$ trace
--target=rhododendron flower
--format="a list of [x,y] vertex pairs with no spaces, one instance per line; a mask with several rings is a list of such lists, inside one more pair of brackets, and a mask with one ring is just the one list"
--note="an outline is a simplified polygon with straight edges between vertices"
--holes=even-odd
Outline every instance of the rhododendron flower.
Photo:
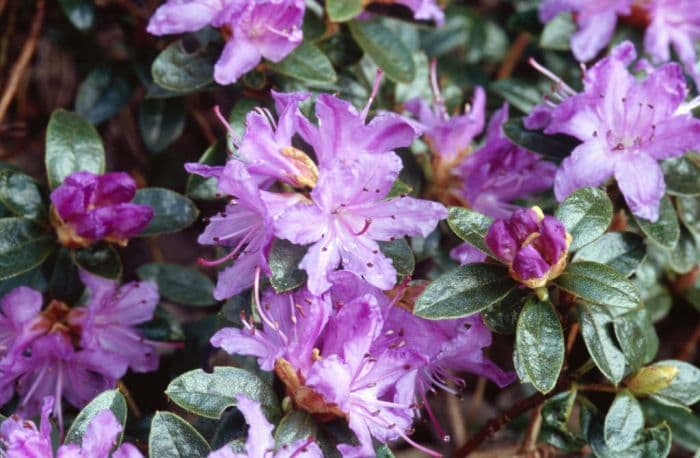
[[156,10],[150,21],[147,29],[150,34],[159,35],[196,31],[208,25],[224,29],[224,33],[230,37],[214,69],[214,79],[221,84],[231,84],[252,69],[264,58],[277,62],[281,61],[301,43],[303,36],[301,28],[305,9],[305,0],[256,0],[252,1],[196,0],[170,0]]
[[561,222],[552,216],[545,216],[537,206],[532,209],[526,209],[516,210],[508,220],[498,219],[490,227],[485,238],[486,243],[489,248],[500,260],[509,265],[511,276],[517,281],[533,289],[544,286],[549,281],[560,275],[566,266],[566,259],[571,238]]
[[324,454],[312,438],[302,439],[276,447],[275,440],[272,434],[274,426],[269,422],[263,413],[260,404],[242,395],[236,395],[236,407],[243,415],[247,424],[249,425],[248,434],[245,444],[245,453],[235,453],[231,447],[227,445],[209,454],[208,458],[288,458],[298,457],[307,458],[322,458]]
[[[51,425],[49,421],[49,416],[54,404],[54,397],[48,396],[43,399],[42,404],[39,430],[32,421],[22,419],[14,415],[3,421],[0,427],[0,441],[4,447],[4,453],[0,453],[8,458],[50,458],[54,456],[51,437]],[[74,444],[64,444],[59,447],[55,456],[59,458],[96,458],[100,457],[125,458],[144,458],[136,447],[131,444],[125,443],[121,444],[114,452],[110,454],[123,427],[112,412],[107,409],[99,412],[91,419],[86,428],[80,445]]]
[[541,22],[548,22],[562,12],[570,12],[574,14],[578,29],[571,37],[571,47],[574,55],[579,61],[584,62],[591,60],[609,43],[614,33],[617,22],[617,15],[625,16],[631,14],[631,8],[634,0],[545,0],[540,4],[539,15]]
[[344,268],[357,274],[379,289],[389,289],[395,284],[397,273],[391,261],[379,249],[378,241],[388,241],[406,235],[425,237],[434,229],[439,221],[447,216],[447,210],[440,204],[405,196],[391,198],[387,196],[402,167],[401,159],[392,152],[381,155],[363,154],[350,163],[339,162],[321,170],[317,185],[311,193],[311,202],[298,204],[291,207],[276,220],[275,231],[277,236],[301,245],[312,244],[299,265],[309,274],[308,287],[313,294],[321,294],[331,286],[327,275],[342,263]]
[[44,333],[40,328],[33,328],[30,324],[40,312],[43,304],[43,298],[41,293],[28,287],[20,286],[7,293],[0,302],[0,308],[2,312],[0,316],[0,356],[4,357],[9,352],[17,353],[22,351],[33,338]]
[[569,89],[569,96],[562,103],[546,110],[547,121],[545,133],[564,133],[575,137],[582,141],[563,162],[555,177],[554,192],[560,202],[576,189],[589,186],[598,186],[614,176],[629,208],[635,215],[654,222],[658,219],[660,202],[665,190],[664,175],[657,161],[682,155],[687,151],[700,146],[700,120],[695,119],[690,112],[694,104],[683,104],[688,92],[680,66],[674,63],[666,64],[654,70],[641,80],[637,79],[626,68],[636,57],[634,46],[631,42],[623,42],[614,49],[610,55],[585,72],[583,93],[578,94]]
[[60,243],[71,248],[88,246],[102,239],[122,245],[126,245],[127,241],[142,232],[153,217],[153,210],[150,206],[131,203],[136,193],[136,184],[130,176],[122,172],[114,172],[98,175],[88,172],[75,172],[67,177],[62,184],[51,193],[51,200],[53,204],[52,221],[57,230]]

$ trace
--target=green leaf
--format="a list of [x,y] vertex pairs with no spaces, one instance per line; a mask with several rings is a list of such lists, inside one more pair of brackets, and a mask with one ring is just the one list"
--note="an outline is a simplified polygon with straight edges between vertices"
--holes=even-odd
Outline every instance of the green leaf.
[[678,215],[688,229],[696,235],[700,235],[700,198],[694,197],[678,197],[676,201],[678,209]]
[[363,5],[361,0],[326,0],[326,9],[329,19],[334,22],[344,22],[354,18],[363,11]]
[[166,99],[146,99],[141,102],[139,106],[139,126],[142,138],[147,148],[154,153],[158,153],[164,150],[180,137],[185,127],[186,116],[183,98],[168,98]]
[[59,3],[71,23],[78,29],[82,31],[88,30],[93,26],[95,15],[95,6],[93,0],[59,0]]
[[411,53],[394,33],[377,20],[371,21],[352,21],[348,23],[351,34],[362,50],[368,54],[377,66],[385,72],[388,78],[396,82],[409,83],[415,79],[415,67]]
[[667,386],[655,392],[654,398],[661,401],[666,400],[672,400],[686,406],[690,406],[700,401],[700,369],[686,362],[675,360],[665,360],[657,362],[649,367],[662,366],[670,366],[678,368],[678,373]]
[[333,83],[337,81],[337,75],[330,60],[317,46],[309,42],[304,42],[279,63],[269,62],[268,65],[274,71],[310,84],[317,83]]
[[43,201],[42,194],[37,183],[30,177],[20,172],[15,171],[11,169],[4,169],[0,171],[0,203],[16,216],[23,216],[32,219],[45,219],[47,215],[46,208]]
[[692,413],[680,408],[665,405],[650,400],[646,400],[641,403],[647,422],[654,423],[667,422],[671,429],[673,441],[680,446],[691,452],[700,451],[700,415],[696,413]]
[[280,414],[277,399],[272,387],[253,374],[242,369],[231,367],[215,367],[212,373],[207,373],[200,369],[187,372],[172,380],[165,392],[170,399],[185,410],[207,418],[218,419],[227,408],[237,405],[235,396],[241,394],[261,404],[273,416]]
[[510,104],[522,112],[528,114],[537,105],[541,103],[542,99],[542,95],[538,89],[531,84],[517,79],[506,79],[489,82],[488,89],[501,97]]
[[154,217],[146,228],[139,236],[142,237],[155,235],[165,233],[171,233],[180,231],[188,227],[197,219],[199,212],[192,201],[176,192],[162,188],[144,188],[137,191],[136,195],[133,202],[138,204],[147,205],[153,208],[154,212]]
[[669,249],[673,249],[676,245],[680,237],[680,228],[674,207],[668,196],[661,199],[659,219],[654,223],[634,215],[634,218],[642,231],[654,242],[662,247]]
[[564,225],[573,238],[569,250],[575,251],[599,238],[607,229],[612,221],[613,209],[611,201],[603,191],[595,188],[582,188],[569,195],[556,210],[555,215]]
[[27,219],[18,217],[0,218],[0,281],[26,272],[43,263],[53,250],[55,245],[52,235],[47,232],[45,228]]
[[554,282],[562,289],[588,302],[605,306],[607,310],[614,314],[621,312],[626,309],[635,309],[641,306],[641,300],[636,286],[616,270],[603,264],[587,261],[581,261],[569,264],[566,269]]
[[137,270],[138,277],[145,281],[153,281],[157,284],[160,295],[169,300],[180,304],[194,306],[208,306],[217,303],[213,296],[214,284],[207,276],[195,269],[185,266],[174,264],[151,263],[140,266]]
[[565,344],[563,330],[557,315],[551,303],[545,302],[532,298],[525,305],[519,316],[516,331],[516,345],[522,366],[528,376],[528,380],[539,392],[546,393],[552,390],[555,386],[564,361]]
[[[87,405],[81,410],[71,425],[65,437],[65,443],[80,444],[89,424],[97,414],[107,409],[111,410],[123,428],[126,422],[127,414],[127,406],[124,396],[117,390],[111,390],[103,392],[96,397]],[[117,443],[121,443],[121,432]]]
[[[215,177],[205,178],[195,174],[191,174],[188,178],[186,186],[186,195],[192,199],[203,200],[214,200],[222,197],[218,190],[218,181]],[[219,141],[210,146],[199,159],[198,163],[212,166],[224,164],[227,159],[226,147],[224,141]]]
[[108,67],[101,66],[92,70],[78,88],[75,103],[75,112],[94,124],[98,124],[109,119],[121,111],[128,103],[131,93],[131,89],[126,79],[117,75]]
[[685,226],[680,226],[680,237],[675,248],[668,253],[668,262],[673,271],[677,273],[687,273],[696,267],[700,258],[697,241],[695,235],[688,230]]
[[192,92],[204,88],[213,82],[214,64],[218,58],[218,54],[215,49],[207,48],[201,49],[191,52],[186,51],[181,39],[171,44],[160,53],[152,64],[151,71],[152,77],[155,83],[168,90],[181,93]]
[[394,458],[395,456],[389,446],[385,444],[377,444],[375,447],[375,458]]
[[503,127],[504,134],[514,143],[530,151],[538,153],[555,162],[560,162],[563,158],[567,157],[580,142],[574,138],[563,134],[547,135],[540,131],[533,131],[525,129],[521,119],[513,118],[506,122]]
[[659,340],[647,309],[643,309],[632,311],[619,316],[614,319],[613,325],[616,338],[632,370],[637,370],[643,365],[652,361],[656,355],[659,347]]
[[571,36],[576,29],[576,26],[570,13],[564,13],[557,16],[546,24],[540,37],[540,46],[545,49],[549,49],[561,51],[569,51]]
[[545,401],[541,412],[542,420],[542,426],[540,436],[540,440],[548,443],[560,449],[573,452],[581,449],[585,444],[585,440],[580,435],[569,430],[568,423],[573,411],[577,395],[576,389],[572,389],[558,394]]
[[640,405],[633,395],[629,391],[625,390],[617,394],[605,418],[604,427],[604,436],[606,444],[610,449],[618,451],[627,449],[634,443],[642,431],[644,424],[644,417],[642,409]]
[[72,254],[73,260],[78,267],[91,273],[105,278],[116,279],[120,277],[122,272],[122,264],[118,253],[112,246],[106,243],[100,243],[89,247],[73,251]]
[[285,415],[277,426],[274,433],[275,445],[277,449],[286,444],[290,444],[296,441],[305,439],[316,436],[318,428],[317,422],[308,413],[301,411],[293,410]]
[[516,329],[518,318],[525,302],[528,297],[523,291],[516,288],[500,300],[482,311],[481,316],[487,326],[494,332],[502,334],[514,334]]
[[46,135],[46,152],[45,161],[49,185],[52,189],[60,185],[67,176],[78,171],[87,171],[97,174],[102,174],[105,170],[105,154],[100,137],[93,125],[79,115],[69,111],[60,109],[53,112],[48,125]]
[[643,238],[636,234],[631,232],[614,232],[605,234],[596,240],[580,249],[573,258],[573,262],[582,261],[592,261],[607,265],[628,277],[635,272],[640,263],[643,261],[646,255],[646,248]]
[[499,301],[511,292],[517,285],[509,277],[506,267],[494,264],[475,263],[462,266],[438,278],[427,287],[416,302],[414,310],[415,314],[424,318],[433,319],[446,319],[462,317],[474,314]]
[[695,196],[700,195],[700,180],[697,179],[700,175],[700,155],[696,154],[689,154],[683,157],[669,159],[662,161],[661,165],[664,171],[664,175],[667,194],[682,196]]
[[390,259],[399,276],[411,275],[415,268],[415,259],[412,251],[405,238],[398,238],[392,241],[382,242],[377,242],[382,253]]
[[152,458],[205,458],[210,452],[210,448],[205,439],[190,425],[184,420],[171,412],[157,411],[152,420],[148,443],[148,449]]
[[580,304],[578,308],[581,331],[582,336],[589,353],[599,370],[611,381],[615,384],[619,383],[624,376],[626,360],[624,355],[615,344],[608,326],[611,321],[609,317],[604,311],[592,304]]
[[276,239],[273,243],[269,258],[269,264],[271,272],[270,282],[277,293],[283,293],[297,288],[303,284],[307,278],[307,273],[299,268],[299,263],[306,253],[308,247],[294,244],[285,240],[280,239]]
[[457,207],[450,207],[448,215],[448,224],[454,233],[461,239],[467,242],[486,254],[492,256],[491,252],[486,245],[484,239],[492,221],[489,217],[465,208]]
[[171,313],[166,309],[160,306],[155,309],[153,318],[149,321],[140,325],[139,329],[147,339],[162,342],[174,342],[186,340],[180,321]]

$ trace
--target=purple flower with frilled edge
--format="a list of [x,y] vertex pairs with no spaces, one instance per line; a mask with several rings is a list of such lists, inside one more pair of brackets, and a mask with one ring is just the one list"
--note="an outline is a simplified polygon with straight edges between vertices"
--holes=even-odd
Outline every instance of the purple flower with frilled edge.
[[73,173],[66,178],[63,183],[52,192],[50,197],[53,204],[52,223],[56,228],[60,243],[71,248],[84,247],[103,239],[125,246],[129,239],[134,237],[143,231],[153,217],[153,210],[150,206],[131,203],[136,193],[136,183],[128,174],[121,172],[114,172],[98,175],[83,171]]
[[552,185],[557,167],[552,163],[542,160],[540,156],[515,145],[503,134],[503,126],[508,118],[508,107],[506,103],[501,109],[494,113],[489,125],[485,144],[473,154],[468,156],[459,167],[459,172],[463,182],[463,194],[471,208],[493,218],[507,218],[517,207],[509,203],[515,200],[528,197],[532,194],[548,190]]
[[147,30],[150,34],[159,35],[196,31],[208,25],[224,29],[230,37],[214,69],[214,79],[221,84],[231,84],[253,68],[264,58],[274,62],[279,62],[292,52],[302,41],[302,32],[301,27],[305,9],[305,0],[258,0],[254,1],[236,0],[169,0],[158,9],[150,20]]
[[111,458],[143,458],[142,454],[134,445],[127,443],[122,443],[115,451],[110,454],[110,452],[115,445],[119,436],[123,428],[111,410],[106,409],[99,412],[92,418],[85,431],[80,445],[74,444],[65,444],[59,447],[57,451],[57,458],[89,458],[106,457],[111,456]]
[[533,289],[541,287],[561,274],[566,266],[566,259],[571,238],[562,223],[552,216],[545,216],[537,206],[530,209],[521,209],[514,212],[508,220],[500,219],[495,221],[490,227],[485,238],[485,242],[489,248],[499,259],[510,267],[510,274],[517,281]]
[[309,274],[308,289],[315,294],[321,294],[331,286],[327,275],[342,263],[344,268],[357,274],[379,289],[389,289],[396,283],[396,271],[391,262],[379,249],[378,241],[387,241],[406,235],[426,237],[447,214],[446,209],[440,204],[406,196],[386,198],[402,166],[401,160],[393,153],[366,155],[357,156],[351,163],[338,162],[321,169],[317,185],[310,194],[311,202],[298,204],[291,207],[275,222],[275,235],[297,244],[312,244],[299,265]]
[[614,33],[617,22],[617,17],[621,15],[625,16],[630,14],[633,0],[545,0],[540,4],[539,15],[541,22],[549,22],[557,15],[564,12],[572,12],[575,16],[578,29],[571,37],[571,47],[574,55],[579,61],[584,62],[591,60],[609,43]]
[[51,425],[49,421],[49,416],[53,408],[54,400],[52,397],[48,397],[43,400],[41,408],[40,425],[38,429],[32,421],[25,420],[16,415],[10,416],[0,424],[0,442],[4,448],[3,455],[9,458],[45,458],[53,456],[53,451],[51,439]]
[[583,93],[578,94],[567,88],[568,96],[559,104],[543,110],[537,115],[537,120],[544,120],[545,133],[564,133],[575,137],[582,141],[562,163],[555,176],[554,189],[556,197],[560,202],[579,187],[598,186],[614,176],[629,208],[636,215],[653,222],[658,220],[660,201],[665,191],[665,182],[658,160],[680,156],[700,145],[700,122],[690,114],[690,110],[699,104],[699,100],[683,103],[688,92],[680,66],[672,62],[652,70],[641,80],[630,74],[627,67],[636,57],[634,46],[631,42],[623,42],[612,50],[610,55],[585,72]]
[[700,72],[696,68],[697,56],[695,47],[700,37],[700,10],[696,1],[692,0],[650,0],[644,4],[651,21],[645,32],[644,41],[645,50],[650,54],[656,64],[671,61],[670,51],[671,45],[684,66],[685,70],[695,78],[696,84],[700,86]]

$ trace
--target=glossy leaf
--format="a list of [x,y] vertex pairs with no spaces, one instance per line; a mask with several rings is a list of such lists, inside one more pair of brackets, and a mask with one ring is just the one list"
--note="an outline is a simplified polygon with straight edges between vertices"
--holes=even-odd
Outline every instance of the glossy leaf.
[[538,390],[543,393],[551,391],[555,386],[564,361],[565,344],[563,330],[558,317],[551,303],[542,301],[532,298],[525,305],[519,316],[516,332],[516,345],[522,366],[528,376],[528,380]]
[[518,318],[528,296],[522,290],[515,288],[503,298],[482,311],[481,316],[487,326],[494,332],[502,334],[514,334],[516,329]]
[[38,185],[32,178],[20,172],[9,169],[0,170],[0,203],[16,216],[22,216],[33,219],[45,219],[47,215],[46,208],[44,204],[42,194]]
[[355,17],[363,11],[363,4],[361,0],[326,0],[326,9],[329,19],[334,22],[345,22]]
[[27,219],[19,217],[0,218],[0,281],[26,272],[43,263],[53,250],[55,246],[54,240],[45,228]]
[[627,449],[634,443],[641,432],[644,425],[644,417],[642,409],[639,403],[629,391],[625,390],[617,394],[605,418],[604,429],[605,442],[610,449],[618,451]]
[[664,171],[666,190],[669,194],[681,196],[695,196],[700,195],[700,180],[697,179],[700,175],[700,155],[696,154],[689,154],[683,157],[669,159],[662,161],[661,165]]
[[111,279],[116,279],[120,277],[122,272],[122,264],[118,253],[112,246],[106,243],[100,243],[89,247],[73,251],[72,256],[75,263],[79,268],[99,276]]
[[396,82],[408,83],[412,82],[415,76],[415,68],[411,53],[394,33],[377,20],[369,21],[349,21],[349,28],[353,37],[362,50],[369,55],[376,65],[383,70],[388,78]]
[[190,425],[180,417],[172,413],[163,411],[160,411],[155,414],[151,423],[151,428],[148,443],[148,449],[152,458],[204,458],[209,454],[210,448],[205,439]]
[[700,259],[700,252],[696,236],[688,230],[685,226],[681,226],[680,231],[680,236],[675,248],[668,253],[668,262],[672,270],[677,273],[687,273],[697,266]]
[[454,233],[461,239],[469,243],[487,255],[492,255],[484,240],[492,221],[489,217],[468,209],[459,207],[449,207],[448,224]]
[[45,161],[48,179],[50,187],[54,188],[61,184],[66,177],[76,171],[87,171],[97,174],[102,174],[105,170],[105,154],[101,139],[95,128],[85,119],[79,115],[69,111],[60,109],[53,112],[47,128],[46,139],[46,152]]
[[678,214],[680,218],[685,225],[687,229],[694,233],[696,236],[700,235],[700,198],[694,197],[678,197],[676,201],[678,209]]
[[578,309],[582,336],[589,353],[598,368],[612,383],[616,384],[620,382],[624,376],[626,360],[624,355],[616,345],[613,339],[608,325],[611,320],[604,312],[594,305],[590,304],[581,304]]
[[276,428],[274,434],[275,444],[277,449],[286,444],[290,444],[296,441],[303,440],[311,437],[315,437],[318,429],[317,423],[312,416],[305,412],[297,410],[293,410],[286,414],[282,419]]
[[[501,97],[511,105],[524,113],[530,113],[531,110],[542,101],[542,95],[538,89],[529,83],[516,79],[504,79],[491,82],[488,87],[490,91],[495,93]],[[519,135],[512,126],[510,131],[515,135]]]
[[700,450],[700,414],[689,412],[683,409],[662,404],[650,400],[646,400],[641,403],[646,418],[653,424],[661,423],[663,421],[667,422],[671,429],[673,442],[684,448],[688,451],[693,452]]
[[570,155],[573,150],[580,142],[575,138],[561,134],[551,135],[546,135],[540,131],[533,131],[525,129],[520,119],[515,118],[508,121],[504,124],[503,129],[504,134],[514,143],[530,151],[538,153],[555,162],[559,162],[564,158]]
[[136,270],[141,280],[156,282],[161,296],[169,300],[180,304],[194,306],[208,306],[217,303],[213,297],[214,284],[206,275],[193,268],[176,264],[151,263],[142,265]]
[[146,99],[141,102],[139,106],[139,127],[143,141],[147,148],[154,153],[158,153],[163,151],[181,136],[185,126],[186,116],[184,104],[182,98],[168,98],[166,99]]
[[[192,199],[201,200],[214,200],[222,197],[218,190],[218,181],[215,177],[210,178],[206,178],[193,174],[188,177],[186,188],[186,195]],[[199,163],[213,166],[218,165],[223,165],[227,159],[227,154],[225,145],[223,141],[219,141],[208,148],[198,160]]]
[[178,232],[188,227],[195,221],[198,216],[199,212],[195,205],[187,198],[174,191],[162,188],[144,188],[137,191],[136,195],[133,202],[144,205],[148,205],[152,207],[154,211],[154,217],[146,228],[139,236],[142,237],[166,233]]
[[297,288],[303,284],[307,278],[306,272],[299,268],[299,263],[306,253],[308,247],[293,244],[285,240],[280,239],[276,239],[273,243],[269,258],[269,264],[271,272],[270,282],[275,289],[277,293],[286,292]]
[[507,268],[496,264],[474,263],[460,267],[438,278],[427,287],[415,303],[414,313],[419,316],[430,319],[444,319],[468,316],[478,312],[499,301],[517,287],[508,275]]
[[564,13],[557,16],[546,24],[540,37],[540,46],[545,49],[549,49],[561,51],[568,51],[570,48],[571,35],[576,31],[576,26],[570,13]]
[[319,83],[334,83],[337,79],[337,75],[330,60],[317,46],[309,42],[304,42],[279,63],[268,62],[268,66],[274,71],[310,84]]
[[95,15],[95,5],[93,0],[59,0],[59,3],[65,14],[73,25],[78,29],[82,31],[88,30],[93,26]]
[[667,386],[655,392],[654,398],[660,401],[669,400],[675,401],[686,406],[690,406],[700,401],[700,369],[693,365],[683,361],[675,360],[664,360],[657,362],[649,367],[664,366],[671,366],[678,369],[678,373]]
[[398,238],[392,241],[382,242],[378,242],[380,250],[384,255],[390,259],[399,276],[412,275],[415,268],[415,258],[413,253],[405,238]]
[[187,52],[181,40],[171,44],[160,53],[152,64],[151,72],[154,82],[164,89],[176,92],[185,93],[202,89],[213,83],[213,68],[218,55],[214,49],[202,49],[192,52]]
[[[65,437],[65,443],[69,443],[80,444],[89,424],[97,414],[107,409],[111,410],[122,427],[125,425],[127,416],[127,405],[124,396],[117,390],[109,390],[100,394],[84,407],[73,421]],[[121,433],[117,441],[121,442]]]
[[118,75],[111,68],[100,66],[91,71],[79,86],[75,103],[75,112],[94,124],[99,124],[109,119],[121,111],[128,103],[131,93],[131,89],[126,79]]
[[647,220],[633,216],[636,222],[647,237],[660,246],[669,249],[673,249],[676,245],[680,237],[680,228],[675,210],[670,200],[667,195],[661,201],[659,220],[653,223]]
[[615,318],[614,323],[614,330],[617,341],[626,357],[628,363],[634,371],[635,370],[652,361],[658,352],[659,344],[659,340],[649,314],[646,309],[641,309],[626,313]]
[[630,276],[634,272],[646,256],[646,249],[643,238],[634,233],[628,232],[613,232],[605,234],[596,240],[577,251],[573,258],[573,262],[580,261],[592,261],[606,265],[620,272],[626,276]]
[[573,238],[569,251],[575,251],[599,238],[607,229],[612,221],[613,209],[611,201],[603,191],[595,188],[584,188],[576,191],[567,197],[556,210],[555,215],[564,225]]

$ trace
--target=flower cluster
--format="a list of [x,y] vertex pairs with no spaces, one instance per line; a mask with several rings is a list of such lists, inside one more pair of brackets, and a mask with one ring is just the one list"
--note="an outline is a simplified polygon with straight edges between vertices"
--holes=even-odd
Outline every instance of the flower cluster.
[[156,285],[150,282],[132,282],[119,287],[115,282],[82,271],[80,275],[90,295],[85,306],[68,307],[65,303],[54,300],[42,311],[43,298],[40,293],[28,287],[18,287],[4,296],[0,304],[0,352],[0,403],[4,404],[16,393],[21,398],[18,411],[22,416],[31,416],[39,413],[44,396],[55,396],[54,412],[62,427],[61,398],[76,407],[82,407],[100,392],[113,387],[129,368],[138,372],[148,372],[157,369],[158,359],[154,342],[146,341],[136,326],[152,319],[159,297]]
[[[482,350],[491,344],[491,334],[478,316],[461,319],[435,322],[416,317],[403,306],[412,303],[411,290],[399,287],[392,299],[351,272],[338,271],[329,275],[330,289],[322,295],[313,295],[306,287],[294,293],[277,294],[270,288],[258,301],[256,293],[257,311],[263,322],[261,330],[244,320],[244,329],[226,328],[216,333],[211,340],[212,344],[234,354],[255,356],[263,370],[274,370],[285,385],[287,393],[295,406],[312,414],[320,421],[327,421],[337,417],[346,418],[360,445],[342,444],[337,447],[344,457],[373,456],[372,438],[384,443],[401,438],[430,454],[435,454],[410,440],[411,427],[420,404],[424,404],[430,417],[434,419],[426,400],[426,392],[436,386],[451,391],[464,384],[450,371],[467,371],[484,376],[503,387],[514,380],[514,374],[505,372],[483,356]],[[444,435],[436,421],[437,431]]]
[[127,443],[122,444],[110,454],[123,428],[113,413],[108,409],[98,412],[87,425],[81,444],[64,444],[58,447],[55,454],[52,444],[51,432],[52,427],[48,418],[54,406],[54,397],[48,396],[42,400],[40,423],[39,428],[31,421],[23,419],[15,415],[8,418],[0,424],[0,443],[4,449],[1,456],[9,458],[87,458],[109,457],[116,458],[144,458],[134,445]]

